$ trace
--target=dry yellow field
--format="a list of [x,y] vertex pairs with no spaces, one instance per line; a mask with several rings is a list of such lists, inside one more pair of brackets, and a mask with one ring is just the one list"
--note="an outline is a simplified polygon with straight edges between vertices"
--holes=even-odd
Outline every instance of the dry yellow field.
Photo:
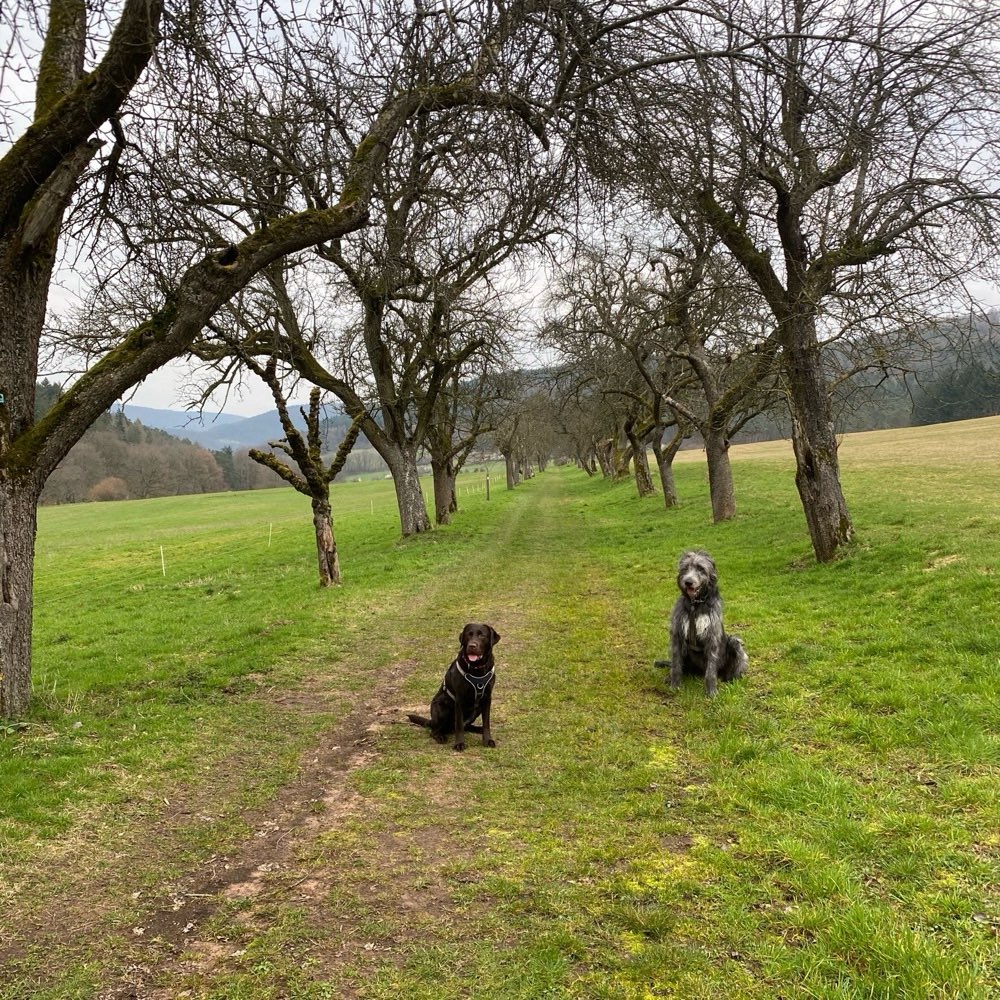
[[[1000,416],[990,417],[925,426],[852,433],[841,436],[840,463],[846,469],[917,464],[935,466],[980,464],[996,469],[1000,466]],[[752,444],[734,445],[730,453],[732,460],[751,459],[786,461],[791,468],[795,464],[790,440],[777,440]],[[677,461],[705,461],[702,449],[689,449],[677,455]]]

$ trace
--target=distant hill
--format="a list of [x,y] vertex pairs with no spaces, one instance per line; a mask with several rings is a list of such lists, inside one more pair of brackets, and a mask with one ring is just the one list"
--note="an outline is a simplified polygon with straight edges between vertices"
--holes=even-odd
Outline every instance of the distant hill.
[[[151,408],[129,404],[115,404],[111,413],[122,412],[126,418],[204,447],[214,452],[228,447],[236,451],[257,447],[265,449],[270,441],[282,439],[284,434],[277,411],[272,410],[249,417],[217,412],[198,413],[193,411]],[[333,451],[344,438],[351,423],[350,417],[327,406],[325,418],[326,424],[324,450]],[[304,432],[307,427],[300,411],[309,405],[304,402],[291,404],[289,410],[295,425]],[[360,435],[354,451],[370,449],[370,444],[364,435]]]
[[[277,411],[273,410],[250,417],[245,417],[221,412],[207,412],[203,414],[193,411],[162,409],[126,404],[116,404],[112,412],[122,411],[129,420],[141,422],[144,426],[157,428],[179,438],[183,438],[214,451],[229,447],[236,449],[265,445],[268,441],[284,437]],[[305,425],[299,414],[299,404],[290,409],[296,424],[304,429]]]
[[[119,404],[99,416],[48,478],[40,502],[50,504],[131,499],[199,493],[268,488],[283,485],[276,473],[250,458],[247,449],[255,445],[266,451],[268,442],[283,437],[277,410],[247,418],[223,413],[199,414],[183,411]],[[360,447],[354,449],[340,474],[345,478],[384,470],[384,463],[372,448]],[[44,379],[36,383],[35,416],[39,420],[63,395],[62,385]],[[324,431],[329,452],[342,442],[351,420],[331,408],[326,411]],[[297,407],[291,412],[301,427],[305,422]]]

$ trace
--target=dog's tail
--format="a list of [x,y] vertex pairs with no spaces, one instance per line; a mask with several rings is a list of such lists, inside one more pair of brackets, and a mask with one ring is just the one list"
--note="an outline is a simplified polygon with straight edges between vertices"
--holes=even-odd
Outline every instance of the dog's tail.
[[[413,724],[427,728],[433,728],[433,724],[431,720],[425,717],[419,715],[407,713],[407,717]],[[482,735],[483,729],[481,725],[473,724],[469,724],[464,727],[466,731]]]
[[672,662],[668,659],[656,659],[653,664],[655,668],[665,669],[670,668]]
[[740,638],[733,635],[728,635],[727,638],[731,660],[733,664],[732,679],[736,679],[742,677],[746,673],[749,663],[746,651]]

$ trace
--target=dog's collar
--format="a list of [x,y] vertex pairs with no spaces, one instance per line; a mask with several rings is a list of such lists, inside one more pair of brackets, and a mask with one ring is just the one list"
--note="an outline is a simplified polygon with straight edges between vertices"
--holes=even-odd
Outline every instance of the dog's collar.
[[704,603],[708,600],[709,596],[708,591],[703,594],[705,595],[698,598],[691,598],[686,594],[683,595],[685,599],[689,604],[694,605],[698,605]]

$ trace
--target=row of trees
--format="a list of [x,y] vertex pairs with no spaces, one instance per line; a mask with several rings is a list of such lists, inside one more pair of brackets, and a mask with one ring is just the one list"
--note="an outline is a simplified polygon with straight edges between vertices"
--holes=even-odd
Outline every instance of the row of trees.
[[[796,1],[775,5],[732,3],[726,20],[703,25],[692,46],[710,40],[733,57],[680,62],[669,71],[629,78],[631,102],[611,127],[612,140],[589,150],[594,169],[624,180],[643,207],[645,220],[631,221],[630,236],[605,237],[563,277],[562,311],[552,322],[551,336],[570,360],[574,375],[616,401],[622,435],[637,455],[643,430],[659,441],[662,424],[699,432],[706,446],[715,519],[730,517],[734,508],[726,451],[731,434],[779,397],[790,415],[799,492],[817,559],[832,559],[854,530],[840,484],[831,395],[862,371],[901,372],[950,324],[949,313],[968,299],[963,282],[970,274],[992,274],[997,244],[996,180],[983,165],[996,162],[996,137],[983,129],[995,114],[995,102],[970,99],[997,70],[996,15],[974,6],[944,10],[918,3],[888,13],[883,7]],[[637,466],[641,493],[649,477]]]
[[[888,348],[943,308],[954,310],[966,276],[988,277],[996,255],[997,13],[981,3],[917,0],[901,7],[827,0],[700,0],[699,4],[590,0],[363,0],[326,11],[311,3],[171,5],[164,0],[125,0],[115,10],[81,0],[22,1],[3,8],[5,87],[35,76],[34,100],[1,120],[9,142],[0,169],[0,716],[20,712],[29,692],[34,512],[44,483],[88,426],[118,398],[168,360],[190,356],[201,393],[271,370],[283,395],[300,378],[333,394],[393,471],[404,534],[430,527],[414,474],[418,448],[430,450],[442,506],[467,434],[490,425],[523,469],[530,458],[518,414],[495,408],[494,374],[515,349],[533,300],[531,274],[546,257],[559,257],[560,295],[545,328],[573,365],[598,335],[633,367],[614,376],[644,389],[651,404],[621,422],[635,457],[649,421],[665,430],[699,426],[709,449],[717,516],[726,516],[726,440],[746,414],[779,395],[791,414],[800,495],[817,559],[832,559],[854,530],[839,479],[830,403],[830,363],[884,338],[853,366],[892,366]],[[44,327],[48,293],[61,247],[94,292],[80,316]],[[33,419],[35,376],[48,348],[86,369],[44,418]],[[620,282],[626,301],[595,301],[587,269]],[[631,219],[635,246],[593,237],[617,217]],[[576,250],[577,239],[598,249],[596,262]],[[596,382],[575,388],[583,402]]]

